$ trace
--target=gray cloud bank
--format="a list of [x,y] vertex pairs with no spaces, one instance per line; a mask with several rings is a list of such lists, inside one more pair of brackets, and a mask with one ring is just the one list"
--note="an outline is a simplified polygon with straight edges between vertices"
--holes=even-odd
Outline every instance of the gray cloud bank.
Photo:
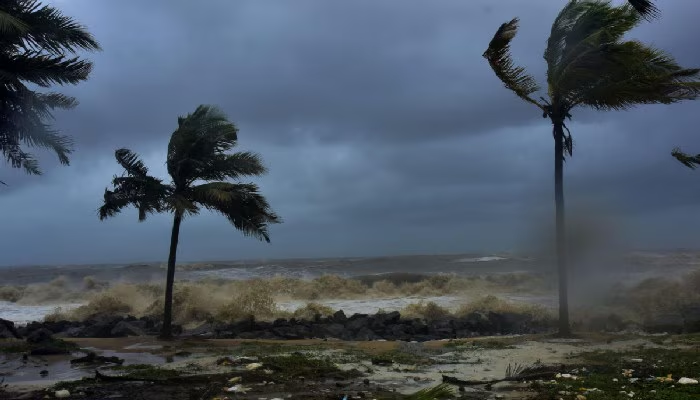
[[[553,214],[551,129],[536,110],[505,90],[480,56],[498,25],[515,16],[521,17],[521,31],[514,43],[514,57],[540,79],[544,77],[542,54],[550,23],[565,1],[368,1],[147,1],[98,2],[89,0],[52,1],[90,28],[105,49],[93,57],[96,67],[90,82],[63,90],[79,98],[81,106],[57,116],[56,125],[76,138],[77,148],[71,167],[58,168],[51,155],[42,155],[45,176],[31,178],[4,166],[0,174],[11,186],[0,188],[0,206],[3,210],[1,264],[120,262],[165,259],[169,240],[170,216],[158,216],[139,224],[133,211],[106,222],[98,222],[95,212],[111,176],[119,172],[111,154],[122,145],[141,153],[155,172],[164,176],[164,150],[177,118],[202,103],[218,104],[241,127],[240,147],[261,152],[271,170],[259,183],[286,223],[274,227],[271,246],[244,238],[218,217],[207,214],[184,222],[179,257],[185,260],[515,250],[529,240],[534,227],[549,223]],[[668,154],[675,145],[700,153],[698,104],[650,106],[623,113],[576,112],[571,126],[576,143],[574,158],[566,164],[566,194],[572,209],[594,204],[623,224],[630,247],[694,247],[698,240],[700,176],[676,163]],[[688,0],[662,3],[663,19],[635,30],[632,35],[671,52],[684,66],[700,65],[695,39],[700,32],[691,8],[700,6]]]

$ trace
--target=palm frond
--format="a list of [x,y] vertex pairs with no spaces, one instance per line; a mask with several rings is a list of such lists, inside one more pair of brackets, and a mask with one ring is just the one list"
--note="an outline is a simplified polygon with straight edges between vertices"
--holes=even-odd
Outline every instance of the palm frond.
[[247,236],[270,242],[268,228],[270,224],[280,223],[281,219],[272,210],[266,199],[260,194],[257,185],[250,183],[246,184],[223,182],[210,182],[192,187],[190,194],[191,199],[203,207],[226,217],[233,226]]
[[0,77],[4,81],[22,81],[31,82],[42,87],[47,87],[53,84],[76,84],[87,79],[92,69],[92,63],[77,57],[69,58],[62,56],[51,56],[42,54],[39,52],[28,52],[20,54],[1,54],[2,68],[0,71]]
[[112,183],[113,190],[106,189],[104,195],[104,204],[99,208],[98,213],[100,220],[114,216],[122,211],[125,207],[134,206],[138,211],[138,217],[139,221],[145,220],[148,214],[171,211],[168,201],[172,193],[171,187],[162,183],[162,181],[156,178],[148,176],[115,176]]
[[259,176],[265,174],[267,170],[258,154],[250,152],[238,152],[231,154],[217,154],[203,161],[195,167],[196,169],[193,174],[198,180],[211,181],[220,181],[228,179],[238,179],[248,176]]
[[490,42],[488,48],[483,54],[494,72],[507,88],[514,92],[520,98],[541,108],[542,105],[529,96],[539,89],[534,78],[527,74],[524,68],[514,65],[510,51],[510,44],[517,32],[519,18],[515,18],[510,21],[501,25]]
[[49,52],[54,55],[61,55],[67,52],[76,53],[80,50],[86,50],[91,51],[100,50],[100,45],[87,29],[68,16],[63,15],[60,10],[50,5],[43,5],[37,0],[13,0],[13,7],[4,10],[23,22],[29,27],[27,31],[13,37],[4,37],[4,41],[14,40],[16,44],[20,40],[23,47]]
[[423,389],[419,391],[405,397],[408,400],[435,400],[451,398],[454,396],[454,392],[452,388],[447,384],[441,384],[434,387],[430,388]]
[[697,99],[700,94],[700,68],[686,69],[677,64],[673,58],[661,51],[645,45],[637,41],[629,41],[624,43],[606,45],[595,56],[595,61],[601,68],[580,67],[571,77],[569,93],[574,104],[580,104],[603,110],[620,110],[627,109],[639,104],[672,104],[680,101]]
[[659,9],[657,8],[651,0],[628,0],[628,3],[643,17],[648,20],[650,20],[659,17],[660,13]]
[[202,177],[197,176],[213,158],[224,153],[234,147],[237,143],[238,130],[234,123],[229,121],[224,113],[214,106],[201,105],[192,113],[178,119],[178,127],[173,134],[168,147],[167,168],[174,181],[180,184],[189,184]]
[[145,177],[148,173],[148,169],[138,155],[130,150],[125,148],[120,148],[115,151],[115,157],[117,162],[125,171],[128,175],[136,177]]
[[29,30],[29,25],[4,10],[0,9],[0,34],[5,35],[17,35],[24,34]]
[[544,56],[548,66],[547,74],[550,96],[554,97],[561,96],[571,84],[571,76],[577,74],[580,67],[591,68],[603,68],[593,62],[601,48],[611,43],[619,42],[623,36],[640,22],[640,15],[629,6],[615,7],[606,1],[570,1],[559,14],[553,25]]
[[683,152],[678,148],[672,149],[672,156],[680,162],[687,167],[691,169],[696,169],[700,164],[700,154],[694,155],[689,155]]

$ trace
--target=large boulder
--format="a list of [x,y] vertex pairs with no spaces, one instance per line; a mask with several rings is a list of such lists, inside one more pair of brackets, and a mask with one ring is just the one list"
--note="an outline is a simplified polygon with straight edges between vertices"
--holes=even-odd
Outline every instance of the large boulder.
[[45,328],[41,328],[34,331],[27,337],[26,341],[31,344],[38,344],[45,343],[49,342],[53,340],[53,332]]
[[144,336],[146,333],[133,322],[121,321],[114,326],[110,332],[111,337],[116,337],[139,336]]
[[21,339],[22,337],[18,332],[15,327],[14,322],[8,320],[0,319],[0,339]]

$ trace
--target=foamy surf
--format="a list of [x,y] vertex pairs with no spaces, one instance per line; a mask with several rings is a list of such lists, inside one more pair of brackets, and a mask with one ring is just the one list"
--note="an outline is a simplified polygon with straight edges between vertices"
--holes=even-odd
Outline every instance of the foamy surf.
[[43,321],[45,316],[52,313],[59,307],[62,311],[69,311],[78,307],[83,304],[70,303],[66,304],[38,305],[22,305],[15,303],[0,301],[0,319],[3,319],[11,321],[18,325],[24,325],[30,322],[37,321]]
[[485,257],[464,258],[458,259],[453,262],[485,262],[496,261],[507,260],[507,258],[498,256],[483,256]]

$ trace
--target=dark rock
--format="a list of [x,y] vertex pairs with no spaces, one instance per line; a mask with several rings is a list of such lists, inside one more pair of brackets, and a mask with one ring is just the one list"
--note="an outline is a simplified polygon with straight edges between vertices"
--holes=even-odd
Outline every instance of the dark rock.
[[490,321],[492,326],[491,328],[494,333],[508,334],[523,333],[530,333],[530,323],[531,319],[529,316],[522,314],[508,312],[502,313],[489,312],[487,316],[488,320]]
[[367,316],[360,316],[355,319],[355,315],[351,317],[345,325],[346,328],[353,332],[357,332],[363,329],[368,329],[372,322]]
[[2,319],[0,319],[0,339],[21,339],[22,337],[18,332],[15,327],[14,322]]
[[141,329],[132,324],[134,323],[124,320],[119,322],[114,326],[110,332],[111,337],[116,337],[139,336],[144,336],[145,332]]
[[53,332],[45,328],[41,328],[34,331],[27,337],[26,341],[31,344],[37,344],[50,342],[52,340]]
[[347,320],[347,318],[345,314],[341,309],[333,314],[332,319],[333,322],[341,323],[345,323]]
[[371,341],[381,339],[381,337],[379,336],[369,328],[367,327],[362,327],[354,336],[354,340],[361,341]]
[[70,364],[88,364],[109,363],[116,364],[120,365],[124,363],[124,360],[118,357],[114,356],[109,357],[105,356],[98,355],[93,352],[89,352],[86,356],[70,360]]
[[311,331],[306,326],[302,325],[294,325],[296,326],[278,327],[272,329],[272,333],[276,336],[285,339],[289,339],[293,340],[311,338],[312,336]]
[[685,327],[685,321],[681,315],[677,314],[665,314],[658,316],[653,319],[645,321],[642,326],[643,330],[650,333],[660,333],[664,332],[674,334],[678,334],[682,333]]
[[90,320],[85,322],[85,327],[81,333],[81,337],[102,338],[108,338],[112,337],[112,329],[123,319],[120,317],[112,317],[104,316],[96,319]]

